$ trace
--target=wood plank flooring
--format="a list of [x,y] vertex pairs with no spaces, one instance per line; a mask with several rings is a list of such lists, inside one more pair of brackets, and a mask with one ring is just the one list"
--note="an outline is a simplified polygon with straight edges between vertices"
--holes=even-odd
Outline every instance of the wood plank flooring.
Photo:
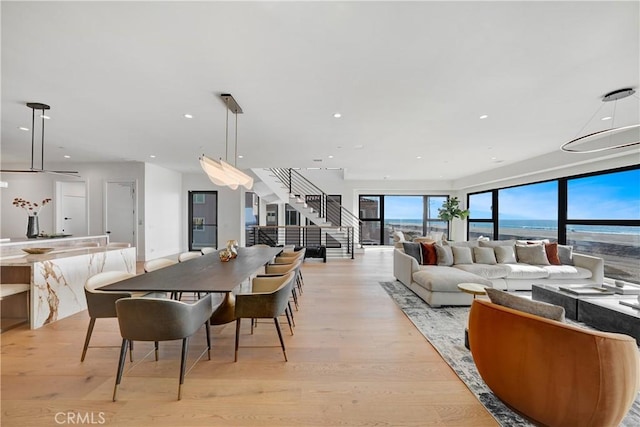
[[[119,348],[90,348],[84,363],[80,357],[89,316],[84,312],[32,331],[23,326],[1,334],[1,423],[2,427],[95,424],[110,426],[492,426],[498,425],[379,285],[379,281],[392,280],[392,255],[389,249],[375,248],[352,260],[307,260],[302,268],[306,285],[300,300],[300,310],[295,313],[296,328],[293,336],[283,327],[289,362],[284,362],[273,323],[261,322],[251,336],[248,321],[243,322],[241,346],[277,346],[265,348],[240,348],[239,362],[233,363],[235,324],[212,327],[213,339],[212,360],[200,360],[186,378],[181,401],[177,401],[180,341],[162,343],[159,363],[149,357],[124,374],[117,402],[111,402]],[[98,319],[91,345],[119,345],[121,340],[115,319]],[[191,364],[204,347],[204,329],[191,340],[190,359]],[[139,361],[152,347],[146,343],[135,343],[134,360]]]

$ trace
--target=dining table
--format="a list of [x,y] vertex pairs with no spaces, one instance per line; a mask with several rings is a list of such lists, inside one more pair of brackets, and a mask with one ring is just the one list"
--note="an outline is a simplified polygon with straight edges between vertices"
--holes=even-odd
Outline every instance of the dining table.
[[97,288],[101,291],[128,292],[155,292],[178,293],[190,292],[197,293],[224,293],[224,298],[211,317],[211,324],[224,324],[235,320],[233,290],[254,274],[263,266],[268,263],[284,249],[281,247],[238,247],[238,256],[227,261],[221,261],[218,251],[150,272],[139,275]]
[[282,251],[282,247],[240,247],[238,251],[238,256],[225,262],[221,261],[216,251],[184,262],[180,262],[164,268],[132,277],[121,281],[100,287],[101,291],[157,292],[206,292],[221,293],[230,292],[259,269],[270,261]]

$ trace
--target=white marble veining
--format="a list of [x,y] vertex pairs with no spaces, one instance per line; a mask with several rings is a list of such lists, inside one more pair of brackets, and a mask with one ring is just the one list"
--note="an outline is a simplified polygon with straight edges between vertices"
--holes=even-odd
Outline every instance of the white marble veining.
[[34,329],[84,310],[87,308],[84,292],[84,284],[89,277],[104,271],[126,271],[135,274],[136,266],[136,248],[123,248],[108,250],[88,250],[84,253],[62,257],[53,257],[32,263],[31,308],[31,328]]

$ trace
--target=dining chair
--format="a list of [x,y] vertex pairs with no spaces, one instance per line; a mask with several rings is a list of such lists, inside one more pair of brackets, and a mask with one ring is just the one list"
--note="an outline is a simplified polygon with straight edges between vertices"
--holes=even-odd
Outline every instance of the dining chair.
[[144,263],[144,272],[150,272],[176,264],[177,264],[177,261],[171,259],[165,258],[160,258],[151,260]]
[[295,272],[294,282],[297,285],[292,287],[291,291],[294,304],[297,310],[299,309],[298,294],[297,296],[296,286],[298,286],[299,278],[299,274],[302,261],[298,260],[289,264],[269,264],[265,265],[265,275],[283,275],[293,271]]
[[216,252],[217,250],[217,248],[213,247],[204,247],[200,249],[200,250],[203,255]]
[[[274,259],[274,264],[288,264],[292,263],[296,260],[300,260],[304,262],[306,252],[306,248],[302,248],[302,249],[296,252],[288,252],[284,251]],[[304,282],[301,269],[298,274],[297,285],[301,294],[303,292],[302,289]]]
[[[96,288],[130,278],[135,276],[135,274],[121,271],[109,271],[96,274],[92,276],[85,282],[84,289],[90,321],[88,326],[80,362],[84,361],[90,342],[96,319],[101,318],[116,318],[115,302],[122,298],[128,298],[132,297],[132,293],[128,292],[109,292],[96,290]],[[92,346],[92,348],[116,347],[118,346]],[[134,360],[130,351],[130,361]]]
[[197,258],[203,255],[202,252],[185,252],[180,254],[179,253],[178,260],[180,262],[184,262],[192,259]]
[[285,360],[287,361],[286,350],[278,318],[281,314],[285,313],[287,307],[290,290],[293,283],[295,272],[292,271],[283,276],[267,277],[257,277],[252,280],[252,288],[251,292],[245,293],[239,293],[235,296],[236,300],[235,310],[236,320],[235,354],[234,361],[237,362],[238,356],[240,331],[242,318],[256,319],[265,318],[269,318],[273,319],[278,335]]
[[192,304],[168,299],[149,298],[129,299],[121,299],[116,302],[116,309],[120,331],[122,338],[122,343],[112,401],[116,401],[118,387],[121,382],[127,348],[134,341],[142,341],[155,342],[182,339],[182,346],[178,393],[178,400],[181,400],[181,391],[185,375],[189,340],[204,324],[205,328],[207,347],[199,356],[189,370],[200,360],[206,351],[210,361],[211,357],[210,351],[211,347],[210,332],[208,321],[213,309],[211,295],[208,295]]

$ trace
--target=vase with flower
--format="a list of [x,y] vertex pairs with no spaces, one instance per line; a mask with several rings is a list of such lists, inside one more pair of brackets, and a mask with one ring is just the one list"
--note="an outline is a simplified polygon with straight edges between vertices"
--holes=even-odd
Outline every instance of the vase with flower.
[[38,214],[41,208],[53,200],[50,198],[43,199],[40,203],[32,202],[26,200],[22,198],[14,198],[12,204],[16,207],[23,209],[27,212],[28,216],[28,221],[26,237],[31,238],[36,238],[39,234],[39,227]]

